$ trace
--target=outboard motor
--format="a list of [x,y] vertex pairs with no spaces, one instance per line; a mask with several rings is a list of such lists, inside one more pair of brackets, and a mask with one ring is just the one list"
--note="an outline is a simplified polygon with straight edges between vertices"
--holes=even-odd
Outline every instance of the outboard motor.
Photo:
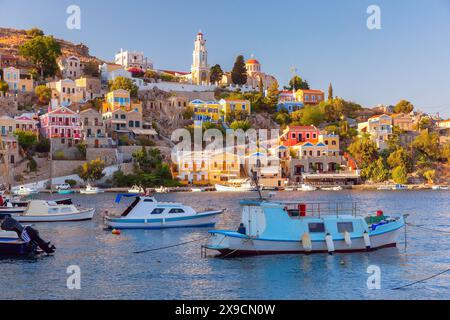
[[44,241],[40,236],[37,230],[29,226],[23,227],[18,221],[8,216],[0,219],[0,228],[6,231],[13,231],[17,233],[18,237],[29,245],[35,248],[39,247],[43,251],[48,254],[54,253],[56,249],[54,245],[49,242]]

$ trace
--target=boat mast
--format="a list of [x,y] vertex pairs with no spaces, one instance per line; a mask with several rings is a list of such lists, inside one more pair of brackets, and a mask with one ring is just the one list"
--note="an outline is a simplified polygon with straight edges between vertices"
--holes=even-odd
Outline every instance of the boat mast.
[[50,165],[49,176],[50,190],[50,194],[53,195],[52,183],[53,177],[53,155],[52,140],[51,133],[49,137],[50,149],[49,159]]
[[6,143],[4,147],[3,144],[3,139],[1,135],[0,136],[0,151],[4,150],[3,151],[3,157],[2,157],[4,162],[5,168],[6,182],[6,186],[8,191],[11,192],[11,180],[9,164],[9,148],[7,144]]

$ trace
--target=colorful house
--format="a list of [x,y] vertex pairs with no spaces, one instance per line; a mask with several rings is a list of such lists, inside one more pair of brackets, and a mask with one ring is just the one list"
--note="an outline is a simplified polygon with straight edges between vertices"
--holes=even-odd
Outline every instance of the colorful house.
[[358,131],[360,135],[365,134],[365,133],[369,134],[371,138],[377,145],[379,149],[383,150],[387,148],[388,146],[387,142],[392,134],[392,129],[393,125],[392,117],[386,114],[370,117],[367,122],[361,123],[358,124]]
[[304,104],[305,105],[314,105],[319,103],[323,101],[324,99],[324,92],[320,90],[308,90],[300,89],[296,91],[295,95],[296,99],[295,100]]
[[17,68],[13,67],[5,67],[3,70],[3,80],[7,83],[9,87],[9,91],[18,92],[32,92],[34,89],[34,81],[31,76],[26,72]]
[[247,114],[251,114],[251,104],[249,100],[241,100],[225,99],[221,99],[219,102],[221,108],[220,110],[222,118],[223,121],[227,121],[227,117],[233,112],[246,112]]
[[304,106],[302,102],[299,102],[291,101],[289,102],[282,102],[278,103],[277,107],[277,111],[285,110],[286,111],[290,114],[293,112],[300,110]]
[[107,93],[106,98],[106,102],[103,103],[103,113],[111,112],[116,110],[121,109],[125,111],[131,111],[138,112],[142,114],[142,103],[139,102],[137,103],[132,102],[129,91],[122,89],[118,89]]
[[288,126],[284,131],[280,138],[282,144],[288,147],[294,146],[299,143],[308,141],[313,142],[317,142],[320,133],[319,129],[312,125],[310,126]]
[[220,112],[221,106],[219,102],[215,101],[205,101],[197,99],[190,102],[189,105],[194,111],[194,120],[216,122],[220,120]]
[[79,114],[65,107],[60,107],[50,111],[40,117],[41,129],[41,133],[44,137],[52,139],[52,142],[60,142],[61,145],[66,145],[70,147],[79,142],[82,138],[80,120]]
[[82,88],[79,88],[74,80],[66,78],[68,79],[64,79],[57,81],[48,83],[47,86],[52,89],[52,98],[57,99],[62,106],[69,106],[73,103],[81,103],[85,102]]
[[61,71],[63,78],[66,78],[75,79],[81,76],[82,74],[83,68],[83,64],[78,57],[74,56],[69,56],[58,60],[58,65]]

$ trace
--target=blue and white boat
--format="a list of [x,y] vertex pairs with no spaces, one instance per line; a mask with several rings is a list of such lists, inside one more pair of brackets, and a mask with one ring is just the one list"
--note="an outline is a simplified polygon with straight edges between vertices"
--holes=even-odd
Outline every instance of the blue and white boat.
[[193,208],[179,203],[159,202],[153,197],[149,196],[123,195],[118,195],[116,202],[119,203],[122,197],[136,197],[129,207],[122,213],[120,217],[115,217],[110,215],[105,217],[105,223],[109,228],[118,229],[160,229],[169,228],[192,227],[214,227],[218,220],[218,216],[224,212],[224,209],[218,210],[208,210],[204,212],[196,212]]
[[211,236],[204,248],[218,251],[223,256],[292,253],[317,253],[350,252],[364,251],[396,246],[397,239],[405,224],[403,216],[385,216],[380,210],[376,215],[364,217],[357,215],[357,203],[346,203],[332,204],[328,202],[320,203],[290,203],[260,200],[247,200],[241,202],[242,208],[242,219],[238,231],[226,230],[218,230],[210,231]]
[[0,256],[25,256],[34,254],[39,253],[34,251],[35,249],[19,238],[15,232],[0,230]]

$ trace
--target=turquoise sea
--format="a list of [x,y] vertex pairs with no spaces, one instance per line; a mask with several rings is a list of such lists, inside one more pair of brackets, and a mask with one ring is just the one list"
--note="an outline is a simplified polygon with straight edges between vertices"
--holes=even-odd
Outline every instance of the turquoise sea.
[[[433,275],[450,268],[450,191],[418,191],[400,191],[278,192],[274,199],[314,201],[357,201],[363,213],[372,213],[380,209],[386,213],[409,214],[408,223],[448,232],[443,233],[412,227],[407,227],[407,247],[402,236],[397,247],[366,253],[338,254],[257,256],[253,257],[221,259],[210,256],[202,259],[200,247],[203,242],[196,242],[165,250],[135,255],[133,251],[161,247],[206,237],[208,229],[141,230],[123,231],[120,236],[112,235],[110,231],[104,230],[101,215],[105,210],[112,211],[123,209],[126,204],[114,205],[115,194],[102,194],[93,196],[73,195],[74,202],[83,206],[96,207],[97,211],[94,221],[36,225],[44,238],[52,240],[57,245],[57,253],[52,257],[40,257],[36,259],[0,259],[0,299],[295,299],[450,299],[450,272],[401,290],[392,289]],[[223,216],[217,228],[237,229],[240,218],[239,199],[252,197],[256,194],[188,193],[157,195],[158,200],[182,202],[199,210],[206,208],[228,208],[227,213]],[[72,265],[80,266],[81,273],[81,290],[69,290],[66,285],[67,268]],[[367,267],[377,265],[381,271],[381,290],[368,290],[366,283],[368,278]],[[40,195],[39,198],[50,198],[50,195]]]

